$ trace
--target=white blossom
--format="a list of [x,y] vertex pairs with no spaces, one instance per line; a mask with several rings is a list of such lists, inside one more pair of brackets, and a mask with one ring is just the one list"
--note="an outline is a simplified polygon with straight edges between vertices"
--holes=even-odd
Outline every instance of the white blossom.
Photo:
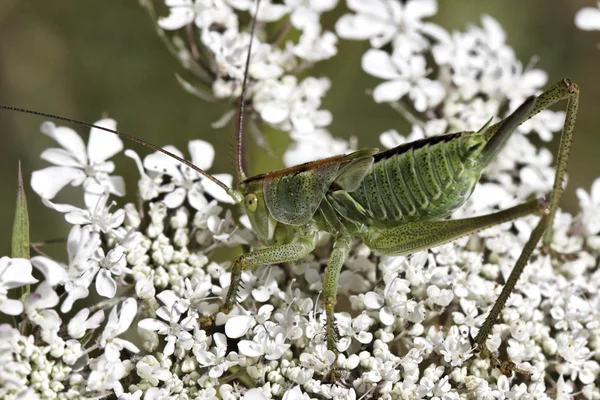
[[165,30],[174,30],[179,29],[193,22],[198,28],[207,29],[214,25],[218,25],[224,28],[233,28],[237,27],[238,21],[236,15],[227,4],[226,0],[166,0],[166,5],[170,7],[170,12],[168,16],[159,18],[158,25]]
[[579,188],[575,191],[579,199],[579,204],[582,210],[582,222],[589,234],[595,235],[600,233],[600,178],[598,178],[593,182],[589,195],[583,188]]
[[68,324],[68,332],[71,337],[75,339],[81,339],[85,334],[87,330],[94,329],[98,328],[104,320],[104,313],[102,310],[96,311],[90,318],[90,310],[87,308],[83,308],[74,315],[71,319]]
[[119,311],[115,305],[111,311],[108,320],[100,339],[100,345],[105,351],[105,355],[108,361],[118,360],[121,350],[125,349],[135,354],[140,351],[132,342],[116,337],[128,330],[134,319],[137,313],[137,301],[133,298],[128,298],[122,304]]
[[[199,211],[209,203],[204,194],[205,192],[220,202],[233,203],[231,197],[220,187],[197,172],[162,153],[157,152],[144,158],[144,167],[148,170],[172,177],[169,186],[170,190],[162,201],[170,208],[177,208],[187,199],[190,205]],[[205,171],[209,169],[214,159],[214,150],[210,144],[201,140],[194,140],[189,143],[189,149],[192,163]],[[214,177],[231,187],[232,177],[228,174],[215,174]],[[172,146],[164,146],[165,149],[183,158],[182,154]]]
[[[44,199],[53,199],[58,192],[69,183],[73,186],[83,185],[87,196],[97,197],[105,192],[121,196],[125,194],[125,186],[123,178],[119,176],[109,176],[115,169],[115,164],[107,160],[123,149],[123,144],[120,138],[115,135],[96,128],[91,129],[87,148],[78,134],[68,127],[58,127],[51,122],[45,122],[41,127],[41,132],[57,141],[62,148],[54,148],[45,150],[41,156],[44,160],[57,165],[33,172],[31,180],[33,190]],[[113,130],[116,130],[116,122],[112,119],[102,119],[93,124]]]
[[443,86],[438,82],[427,78],[428,73],[425,58],[421,56],[414,56],[406,60],[400,52],[395,52],[391,55],[381,50],[371,49],[366,52],[362,59],[362,67],[367,73],[389,81],[378,85],[373,92],[375,102],[394,102],[408,95],[417,111],[422,112],[439,104],[444,97],[445,92]]
[[29,260],[25,259],[17,258],[12,259],[4,256],[0,260],[0,311],[9,315],[19,315],[23,310],[23,304],[18,300],[8,298],[8,290],[35,283],[39,281],[32,276],[32,266]]
[[55,204],[46,199],[42,199],[45,206],[65,214],[65,220],[74,225],[91,225],[94,230],[106,233],[111,232],[122,224],[125,217],[125,213],[123,209],[119,209],[111,213],[111,209],[116,203],[112,202],[107,206],[108,194],[105,193],[96,198],[91,198],[92,202],[86,205],[86,210],[69,204]]
[[47,282],[42,282],[36,289],[36,291],[30,294],[25,298],[24,305],[25,314],[34,324],[38,325],[45,330],[57,330],[60,326],[61,320],[56,311],[51,309],[59,303],[59,298],[57,294]]
[[420,21],[424,18],[437,14],[437,0],[410,0],[404,3],[391,0],[376,0],[367,3],[359,0],[347,0],[347,6],[357,14],[344,14],[336,23],[336,30],[339,36],[346,39],[353,39],[357,40],[370,39],[372,47],[379,48],[391,41],[396,49],[402,49],[403,53],[408,54],[421,51],[428,47],[428,43],[425,34],[437,31],[438,27],[431,23]]
[[600,30],[600,1],[596,7],[585,7],[581,9],[576,13],[575,18],[575,24],[579,29],[584,30]]

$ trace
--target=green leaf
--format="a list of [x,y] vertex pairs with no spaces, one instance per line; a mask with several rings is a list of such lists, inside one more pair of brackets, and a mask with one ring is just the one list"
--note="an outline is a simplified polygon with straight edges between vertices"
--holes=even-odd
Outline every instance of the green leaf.
[[19,160],[18,171],[18,177],[17,198],[15,216],[13,225],[11,254],[12,258],[23,258],[30,259],[30,254],[29,220],[25,193],[22,176],[21,165]]

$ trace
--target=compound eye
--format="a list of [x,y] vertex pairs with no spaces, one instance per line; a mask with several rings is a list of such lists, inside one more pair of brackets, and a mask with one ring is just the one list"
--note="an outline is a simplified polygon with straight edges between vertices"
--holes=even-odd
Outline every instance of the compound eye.
[[256,195],[252,193],[248,194],[245,198],[245,207],[247,211],[252,212],[252,213],[256,211],[258,204],[258,200]]

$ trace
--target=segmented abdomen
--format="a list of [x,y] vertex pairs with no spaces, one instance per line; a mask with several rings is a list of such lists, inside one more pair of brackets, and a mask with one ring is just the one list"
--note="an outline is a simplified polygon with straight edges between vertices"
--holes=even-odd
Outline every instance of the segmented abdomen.
[[364,208],[371,219],[383,222],[402,222],[417,219],[436,219],[448,216],[468,199],[480,175],[480,170],[472,166],[466,167],[469,153],[464,144],[461,133],[437,138],[431,138],[395,148],[375,155],[375,162],[358,189],[349,195]]

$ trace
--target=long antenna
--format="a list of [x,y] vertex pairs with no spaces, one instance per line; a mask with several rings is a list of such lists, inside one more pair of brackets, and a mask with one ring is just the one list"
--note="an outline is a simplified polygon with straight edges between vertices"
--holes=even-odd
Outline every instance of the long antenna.
[[219,186],[229,194],[235,202],[241,202],[240,196],[237,193],[222,182],[190,162],[162,148],[151,143],[133,136],[114,130],[83,121],[47,113],[9,106],[4,105],[0,105],[0,109],[4,109],[29,114],[65,121],[101,130],[115,134],[120,137],[137,143],[164,154],[173,158],[197,172],[201,174]]
[[257,0],[256,9],[251,28],[251,33],[248,52],[245,67],[245,69],[242,87],[242,92],[240,98],[240,105],[238,125],[239,124],[237,136],[235,154],[235,159],[237,170],[237,176],[238,182],[245,180],[246,176],[244,171],[243,148],[243,117],[244,113],[247,82],[253,40],[255,33],[260,2],[260,0]]

